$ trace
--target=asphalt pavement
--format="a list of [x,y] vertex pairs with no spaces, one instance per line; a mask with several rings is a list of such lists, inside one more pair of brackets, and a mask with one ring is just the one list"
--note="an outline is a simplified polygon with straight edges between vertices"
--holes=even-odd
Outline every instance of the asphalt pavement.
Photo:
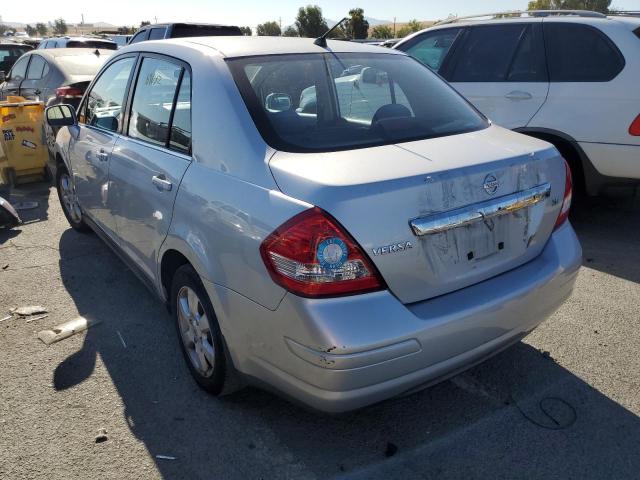
[[[332,416],[309,412],[269,393],[250,388],[218,400],[200,390],[189,375],[180,352],[172,320],[164,307],[94,234],[78,234],[67,226],[54,190],[41,183],[4,194],[13,201],[39,201],[39,208],[20,212],[26,224],[13,230],[0,230],[0,320],[14,307],[40,305],[48,309],[48,317],[33,321],[17,318],[0,321],[0,479],[325,479],[529,478],[622,479],[640,478],[640,314],[640,198],[621,191],[578,206],[572,220],[584,248],[584,261],[574,294],[560,310],[522,342],[466,373],[426,390],[348,414]],[[81,315],[102,323],[48,347],[37,338],[37,333]]]

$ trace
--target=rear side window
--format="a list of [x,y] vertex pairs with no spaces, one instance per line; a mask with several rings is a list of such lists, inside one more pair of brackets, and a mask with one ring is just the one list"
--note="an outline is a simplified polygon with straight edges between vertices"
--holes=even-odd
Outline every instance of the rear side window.
[[163,28],[152,28],[149,35],[149,40],[154,40],[163,39],[165,35],[165,29]]
[[[29,80],[35,80],[43,78],[48,72],[48,67],[46,62],[43,58],[38,55],[34,54],[29,65],[26,78]],[[45,68],[47,72],[45,74]]]
[[14,65],[10,73],[10,79],[15,81],[19,81],[25,78],[27,66],[29,61],[30,56],[26,56],[19,59]]
[[80,118],[81,122],[111,131],[118,131],[119,125],[121,120],[125,94],[130,74],[136,59],[132,57],[128,57],[116,61],[106,68],[88,93],[85,118]]
[[[188,151],[190,140],[190,81],[189,76],[183,83],[184,87],[188,92],[179,90],[179,86],[184,70],[180,65],[157,58],[148,57],[143,60],[136,83],[131,110],[128,133],[130,137],[139,139],[158,146],[167,147],[171,130],[171,141],[175,148],[183,152]],[[178,109],[174,111],[174,103],[178,99]],[[175,130],[172,125],[172,116],[174,122]]]
[[419,37],[417,42],[413,41],[411,45],[406,49],[401,49],[435,71],[439,70],[446,56],[458,35],[460,31],[459,27],[453,29],[439,30],[427,33]]
[[551,82],[607,82],[616,77],[624,67],[625,63],[623,56],[617,48],[606,35],[596,28],[580,24],[562,23],[546,23],[544,27],[544,33],[550,78]]
[[176,105],[173,118],[171,124],[170,142],[169,147],[187,155],[190,151],[191,143],[191,82],[190,73],[185,70],[178,93]]
[[131,39],[129,43],[132,44],[146,40],[149,32],[148,30],[144,30],[140,32],[139,32]]
[[458,56],[450,81],[455,82],[502,82],[507,80],[512,62],[522,39],[526,33],[527,25],[518,24],[504,25],[485,26],[470,28]]

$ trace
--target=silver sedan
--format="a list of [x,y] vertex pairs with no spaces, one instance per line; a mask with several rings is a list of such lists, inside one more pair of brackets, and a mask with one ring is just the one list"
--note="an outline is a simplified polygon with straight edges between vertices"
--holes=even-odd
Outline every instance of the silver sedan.
[[552,145],[494,126],[430,70],[401,52],[348,42],[329,42],[325,47],[307,39],[232,37],[210,37],[145,42],[125,47],[109,59],[86,92],[77,110],[60,104],[47,110],[47,122],[59,128],[53,165],[60,199],[72,228],[96,231],[171,308],[186,361],[197,382],[210,393],[221,394],[247,382],[263,385],[317,409],[333,412],[350,410],[428,386],[469,367],[520,340],[560,306],[571,293],[581,260],[581,248],[567,219],[571,200],[571,179],[563,159]]

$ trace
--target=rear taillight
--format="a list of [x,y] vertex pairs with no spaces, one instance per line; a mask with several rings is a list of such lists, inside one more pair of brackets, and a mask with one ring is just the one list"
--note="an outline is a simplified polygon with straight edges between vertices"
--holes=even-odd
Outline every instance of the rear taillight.
[[639,114],[631,124],[629,128],[629,134],[633,136],[640,136],[640,116]]
[[306,297],[322,297],[347,295],[368,292],[385,288],[384,283],[376,269],[353,238],[341,227],[339,223],[320,208],[314,207],[295,216],[275,230],[260,246],[260,252],[273,281],[295,294]]
[[56,96],[60,98],[73,98],[82,97],[84,93],[83,89],[76,87],[68,86],[64,86],[56,89]]
[[556,229],[560,227],[568,218],[570,210],[572,198],[572,176],[571,171],[569,165],[565,159],[564,163],[565,167],[565,185],[562,206],[554,228]]

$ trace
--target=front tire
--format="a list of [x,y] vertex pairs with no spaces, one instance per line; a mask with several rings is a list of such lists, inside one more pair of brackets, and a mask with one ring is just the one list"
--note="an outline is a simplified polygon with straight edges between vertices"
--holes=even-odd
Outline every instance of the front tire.
[[56,186],[59,200],[66,218],[73,229],[80,232],[84,232],[91,231],[89,227],[84,221],[83,213],[78,201],[74,186],[70,174],[65,166],[61,165],[57,168],[56,179]]
[[199,276],[190,264],[179,267],[173,278],[171,290],[171,305],[182,350],[189,369],[196,382],[205,390],[214,395],[222,394],[226,376],[226,361],[222,336],[213,308]]

